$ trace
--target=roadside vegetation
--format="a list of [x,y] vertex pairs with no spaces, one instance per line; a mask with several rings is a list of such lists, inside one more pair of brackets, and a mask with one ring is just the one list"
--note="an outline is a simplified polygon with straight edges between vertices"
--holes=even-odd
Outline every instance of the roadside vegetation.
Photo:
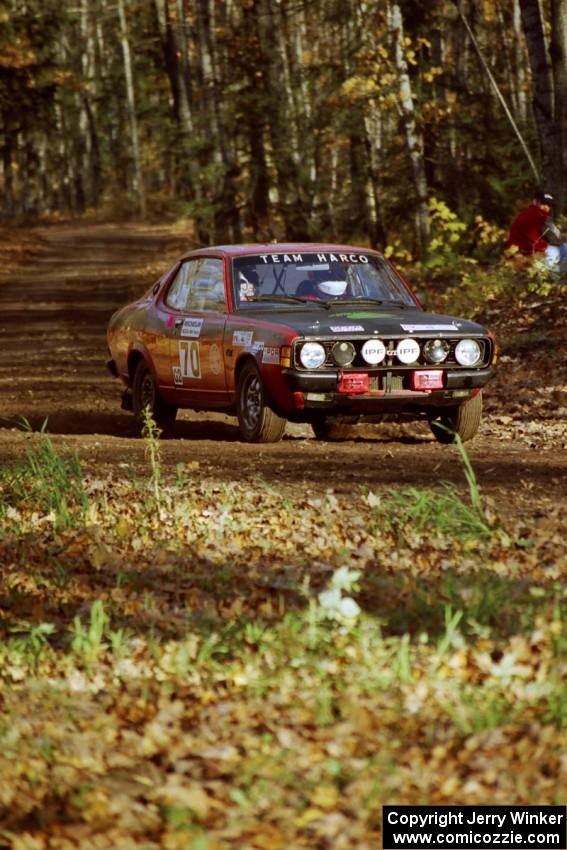
[[540,526],[535,515],[511,520],[484,496],[463,446],[448,447],[463,474],[459,488],[442,482],[418,489],[361,490],[348,498],[330,491],[317,498],[283,495],[260,479],[240,485],[201,477],[197,463],[164,468],[154,424],[146,420],[147,470],[97,478],[83,473],[77,456],[55,449],[48,432],[23,431],[21,461],[0,470],[0,671],[2,699],[0,713],[0,845],[20,850],[79,847],[254,848],[379,846],[382,803],[562,803],[567,773],[567,635],[564,539],[567,533],[567,514],[560,508]]

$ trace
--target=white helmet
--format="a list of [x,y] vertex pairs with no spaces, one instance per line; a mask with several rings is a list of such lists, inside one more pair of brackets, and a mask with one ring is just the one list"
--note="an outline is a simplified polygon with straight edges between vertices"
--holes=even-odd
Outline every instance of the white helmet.
[[347,280],[326,280],[318,283],[317,286],[321,293],[334,297],[339,297],[345,293],[347,286]]

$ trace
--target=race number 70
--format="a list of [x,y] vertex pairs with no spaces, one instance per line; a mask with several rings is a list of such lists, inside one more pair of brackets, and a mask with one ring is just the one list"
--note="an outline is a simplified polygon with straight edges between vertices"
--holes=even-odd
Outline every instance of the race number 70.
[[188,378],[201,379],[200,359],[199,342],[192,340],[184,340],[179,342],[180,367],[182,376]]

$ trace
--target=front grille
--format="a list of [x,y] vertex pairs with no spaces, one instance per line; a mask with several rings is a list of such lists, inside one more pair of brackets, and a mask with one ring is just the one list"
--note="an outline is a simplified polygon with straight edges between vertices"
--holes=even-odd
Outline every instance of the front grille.
[[[474,337],[481,347],[482,353],[481,360],[473,367],[462,366],[456,361],[454,353],[457,343],[465,337],[460,336],[453,339],[444,337],[423,337],[411,336],[420,345],[420,356],[416,361],[410,364],[404,364],[399,361],[395,354],[396,347],[402,339],[408,339],[408,335],[401,337],[390,337],[380,336],[375,338],[382,341],[386,348],[386,356],[382,362],[374,366],[367,363],[361,355],[362,345],[372,337],[365,336],[361,338],[345,337],[344,341],[350,342],[357,352],[351,365],[347,367],[340,367],[345,371],[364,371],[372,373],[394,368],[398,370],[413,370],[417,368],[449,368],[456,369],[481,368],[487,366],[491,359],[491,344],[489,339]],[[343,337],[328,339],[320,339],[310,338],[295,341],[293,351],[293,364],[298,370],[307,371],[299,359],[299,353],[301,346],[304,342],[318,342],[325,348],[326,356],[324,366],[318,368],[338,368],[332,356],[332,349],[338,339],[343,341]],[[450,350],[446,360],[439,364],[433,364],[426,360],[423,354],[424,344],[431,339],[443,338],[450,346]]]

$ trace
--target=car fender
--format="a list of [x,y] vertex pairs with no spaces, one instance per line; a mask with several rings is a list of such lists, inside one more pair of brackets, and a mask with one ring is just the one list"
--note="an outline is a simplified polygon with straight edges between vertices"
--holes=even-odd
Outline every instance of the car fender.
[[154,378],[157,383],[157,376],[155,366],[151,355],[146,345],[137,339],[129,347],[126,362],[128,377],[128,382],[131,387],[137,363],[141,360],[145,360]]
[[274,354],[265,355],[265,350],[269,352],[282,349],[280,348],[287,343],[287,338],[283,337],[281,341],[282,345],[270,345],[258,351],[242,351],[237,358],[233,375],[233,385],[231,389],[235,399],[238,383],[238,378],[244,365],[248,361],[256,362],[265,391],[276,407],[283,411],[290,411],[294,409],[294,396],[283,374],[283,365],[279,362],[266,362],[270,360],[274,361],[276,358]]

